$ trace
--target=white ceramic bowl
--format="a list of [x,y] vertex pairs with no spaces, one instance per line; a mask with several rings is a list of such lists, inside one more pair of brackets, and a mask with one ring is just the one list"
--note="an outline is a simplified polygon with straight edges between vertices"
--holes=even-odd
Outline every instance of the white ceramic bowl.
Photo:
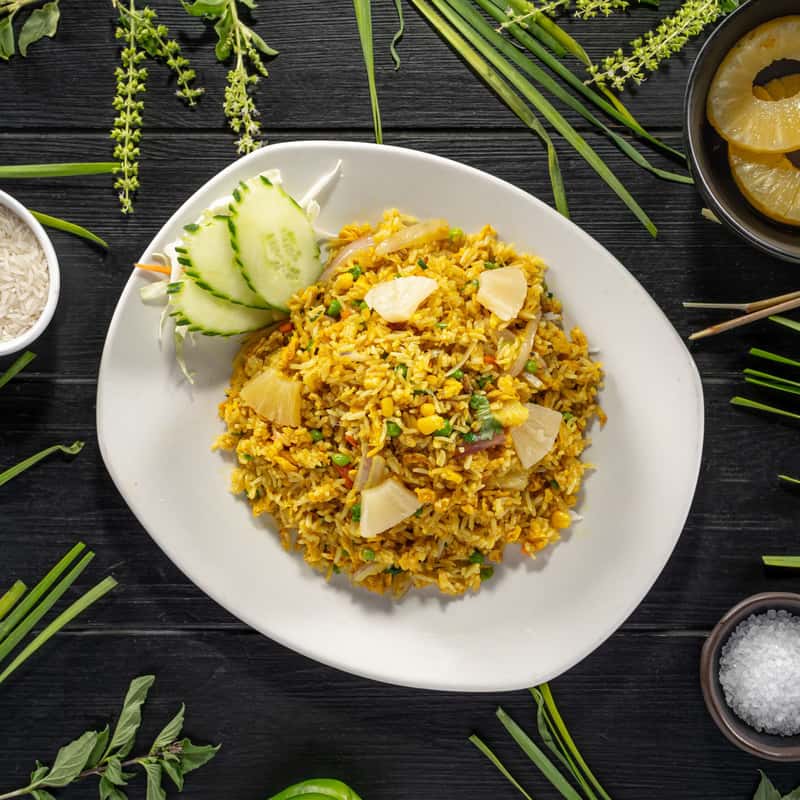
[[58,302],[60,291],[60,273],[58,261],[54,248],[50,239],[42,226],[24,206],[7,193],[0,191],[0,206],[8,209],[21,219],[33,232],[44,252],[48,266],[49,276],[49,287],[47,299],[41,314],[34,325],[20,335],[10,340],[0,341],[0,357],[11,355],[28,347],[45,331],[53,316]]

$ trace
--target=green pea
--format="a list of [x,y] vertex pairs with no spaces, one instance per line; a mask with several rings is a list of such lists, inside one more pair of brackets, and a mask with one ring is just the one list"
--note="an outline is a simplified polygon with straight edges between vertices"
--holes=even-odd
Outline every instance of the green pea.
[[463,371],[461,369],[457,369],[450,373],[449,377],[459,381],[463,379],[464,375]]
[[337,299],[334,299],[329,305],[326,311],[327,315],[334,318],[339,318],[341,314],[342,308],[341,302]]
[[402,432],[401,428],[395,421],[389,420],[386,424],[386,429],[388,437],[395,437],[399,436]]
[[484,561],[484,555],[476,549],[470,556],[469,559],[470,562],[476,564],[482,564]]
[[356,522],[359,522],[361,518],[361,504],[359,503],[352,506],[351,511],[351,519]]
[[538,370],[538,363],[535,359],[531,359],[526,362],[524,369],[527,373],[531,374],[535,374]]
[[311,429],[310,434],[312,442],[316,443],[324,439],[324,435],[320,429]]
[[339,467],[344,467],[350,464],[352,460],[350,455],[342,453],[334,453],[331,457],[332,462]]
[[360,266],[356,264],[349,271],[352,276],[356,280],[364,273]]
[[364,548],[361,552],[361,556],[363,560],[369,562],[374,561],[375,557],[375,552],[370,548]]
[[491,579],[494,574],[494,569],[491,567],[483,567],[480,571],[480,577],[481,581],[485,581]]

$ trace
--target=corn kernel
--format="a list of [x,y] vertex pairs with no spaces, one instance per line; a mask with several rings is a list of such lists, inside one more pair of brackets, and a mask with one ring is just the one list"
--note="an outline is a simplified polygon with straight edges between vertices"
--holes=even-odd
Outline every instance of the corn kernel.
[[518,401],[513,401],[503,404],[501,408],[493,412],[496,419],[503,427],[513,427],[518,426],[526,422],[529,415],[529,409]]
[[434,404],[430,402],[426,402],[421,405],[420,410],[421,415],[424,417],[432,416],[436,413],[436,409]]
[[440,473],[442,478],[447,481],[456,484],[460,484],[463,480],[463,476],[454,470],[449,468],[445,469]]
[[498,380],[497,387],[502,393],[513,396],[516,392],[514,378],[508,375],[502,375]]
[[389,417],[393,415],[395,406],[392,397],[386,397],[381,400],[381,412],[384,417]]
[[448,399],[456,396],[462,392],[463,388],[461,382],[454,379],[450,378],[445,381],[442,391],[442,394],[445,399]]
[[425,435],[430,435],[444,426],[444,419],[438,415],[434,414],[432,415],[424,416],[417,421],[417,427],[420,432]]
[[569,527],[571,523],[571,519],[569,514],[562,510],[558,510],[553,512],[550,519],[551,526],[558,530],[565,529]]
[[354,281],[352,274],[349,272],[342,272],[335,280],[334,287],[337,292],[345,292],[352,288]]

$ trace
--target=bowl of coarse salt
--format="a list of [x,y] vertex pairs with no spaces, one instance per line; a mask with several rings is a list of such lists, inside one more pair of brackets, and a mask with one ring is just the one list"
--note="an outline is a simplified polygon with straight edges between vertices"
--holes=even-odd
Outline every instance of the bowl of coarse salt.
[[49,238],[40,224],[25,207],[5,192],[0,191],[0,358],[25,349],[43,333],[52,319],[59,298],[60,274],[56,253]]
[[700,674],[704,699],[710,714],[724,735],[739,748],[759,757],[775,761],[800,761],[800,594],[768,592],[749,597],[728,611],[712,631],[702,650]]

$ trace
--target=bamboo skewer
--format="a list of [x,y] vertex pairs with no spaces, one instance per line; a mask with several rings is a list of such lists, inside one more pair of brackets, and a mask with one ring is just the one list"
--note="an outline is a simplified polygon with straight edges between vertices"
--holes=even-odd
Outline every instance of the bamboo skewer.
[[705,308],[732,309],[749,312],[742,315],[703,329],[692,334],[689,339],[693,341],[729,331],[776,314],[780,314],[800,307],[800,291],[773,297],[766,300],[760,300],[750,303],[684,303],[684,308]]

